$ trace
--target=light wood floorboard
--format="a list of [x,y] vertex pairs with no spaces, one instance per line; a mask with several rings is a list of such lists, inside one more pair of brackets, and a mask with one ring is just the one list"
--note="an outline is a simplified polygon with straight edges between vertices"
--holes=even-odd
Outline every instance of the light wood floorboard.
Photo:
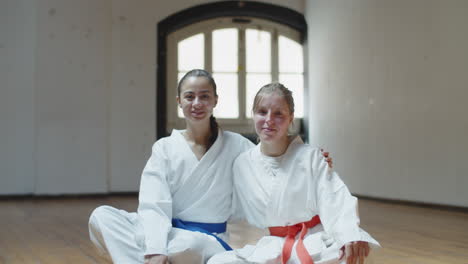
[[[88,218],[93,209],[100,205],[106,204],[129,211],[135,211],[137,204],[136,196],[125,196],[62,198],[24,198],[0,199],[0,263],[112,263],[106,258],[99,255],[89,240],[88,229]],[[371,234],[382,244],[383,248],[373,252],[374,263],[391,264],[403,263],[414,264],[468,264],[468,213],[457,211],[388,203],[372,200],[360,199],[361,226]],[[243,224],[229,225],[229,229],[234,232],[231,236],[232,244],[237,247],[247,242],[254,242],[263,232]]]

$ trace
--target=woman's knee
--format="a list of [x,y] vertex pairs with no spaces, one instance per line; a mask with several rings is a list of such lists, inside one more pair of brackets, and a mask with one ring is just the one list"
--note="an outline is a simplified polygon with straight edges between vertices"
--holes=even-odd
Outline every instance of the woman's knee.
[[215,255],[208,260],[207,264],[245,264],[246,262],[239,258],[238,258],[234,252],[235,251],[224,251],[226,252],[222,252]]
[[180,230],[174,227],[171,239],[168,246],[170,251],[175,252],[183,251],[185,250],[189,250],[202,251],[209,247],[217,246],[218,243],[214,237],[198,232],[189,231],[185,230]]
[[108,227],[112,225],[112,224],[116,219],[119,210],[110,206],[104,205],[98,207],[94,209],[90,216],[88,224],[90,234],[98,232],[102,232],[101,227],[107,226]]
[[88,225],[89,233],[90,238],[93,243],[98,249],[100,253],[104,253],[107,252],[107,248],[106,248],[102,232],[104,231],[101,228],[101,223],[106,221],[107,216],[109,213],[113,208],[109,206],[100,206],[93,210],[93,211],[90,216]]
[[110,206],[104,205],[102,206],[100,206],[94,209],[90,216],[89,222],[90,224],[94,224],[97,222],[102,221],[111,217],[112,217],[112,215],[116,213],[114,212],[119,210]]

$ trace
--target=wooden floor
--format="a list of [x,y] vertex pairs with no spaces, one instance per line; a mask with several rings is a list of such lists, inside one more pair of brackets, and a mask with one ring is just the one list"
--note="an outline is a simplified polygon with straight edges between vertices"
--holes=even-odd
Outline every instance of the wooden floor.
[[[135,211],[137,203],[136,196],[113,196],[112,197],[78,198],[50,198],[0,199],[0,263],[110,263],[107,259],[100,256],[94,249],[89,240],[87,226],[88,218],[93,209],[99,205],[106,204],[130,211]],[[382,244],[383,248],[374,252],[374,263],[390,264],[397,263],[420,264],[468,264],[468,213],[463,212],[387,203],[360,199],[360,210],[362,221],[362,226]],[[262,232],[247,228],[242,225],[234,225],[229,228],[235,231],[232,238],[236,247],[247,241],[255,240]]]

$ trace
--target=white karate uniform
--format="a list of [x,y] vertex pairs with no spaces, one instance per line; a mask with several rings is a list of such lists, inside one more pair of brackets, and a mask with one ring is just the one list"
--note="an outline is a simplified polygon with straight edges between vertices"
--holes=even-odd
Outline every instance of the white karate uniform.
[[[152,154],[145,167],[141,179],[139,197],[139,204],[137,213],[130,213],[107,206],[102,206],[95,209],[90,218],[89,227],[91,239],[97,247],[110,255],[114,263],[143,263],[145,254],[161,254],[168,255],[171,263],[205,263],[209,257],[224,250],[220,243],[212,236],[203,233],[189,231],[177,228],[172,228],[171,219],[176,218],[186,221],[209,223],[221,223],[227,221],[231,213],[232,191],[232,168],[233,162],[238,155],[254,145],[239,134],[220,130],[216,141],[199,161],[195,155],[180,130],[173,130],[171,136],[159,140],[153,145]],[[225,232],[218,235],[221,239],[226,238]]]
[[[279,157],[269,157],[261,153],[260,144],[240,155],[234,163],[234,213],[237,218],[245,218],[249,223],[262,229],[275,226],[288,226],[308,221],[315,215],[319,215],[322,223],[309,229],[303,241],[306,248],[316,264],[327,263],[339,263],[340,248],[348,242],[355,241],[366,241],[378,247],[379,243],[363,230],[359,228],[359,219],[357,211],[357,199],[352,196],[338,174],[330,170],[320,149],[304,144],[300,138],[296,137],[290,144],[285,153]],[[285,238],[274,236],[264,236],[255,245],[248,245],[241,249],[220,253],[211,258],[209,263],[279,263]],[[297,236],[288,263],[300,263],[296,253]]]

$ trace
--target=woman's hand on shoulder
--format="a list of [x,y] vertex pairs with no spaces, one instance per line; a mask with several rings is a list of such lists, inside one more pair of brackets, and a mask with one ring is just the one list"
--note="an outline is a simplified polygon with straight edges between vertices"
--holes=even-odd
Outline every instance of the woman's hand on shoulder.
[[360,241],[354,241],[352,242],[347,243],[341,248],[340,253],[340,259],[341,261],[344,257],[346,259],[346,263],[349,264],[364,264],[364,262],[365,258],[369,256],[370,248],[368,242]]
[[165,255],[156,254],[154,255],[146,255],[144,258],[144,264],[169,264],[168,257]]
[[331,157],[330,158],[330,153],[328,152],[323,152],[325,151],[321,148],[322,155],[325,157],[326,161],[328,164],[329,168],[333,168],[333,161]]

